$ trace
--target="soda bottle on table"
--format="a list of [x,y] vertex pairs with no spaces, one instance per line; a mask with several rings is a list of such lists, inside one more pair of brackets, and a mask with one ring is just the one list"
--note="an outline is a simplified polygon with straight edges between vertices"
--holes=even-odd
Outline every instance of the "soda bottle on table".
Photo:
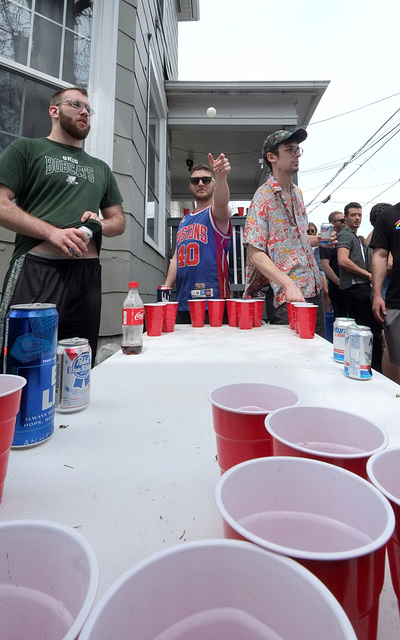
[[143,304],[138,291],[138,282],[129,282],[129,291],[127,296],[124,301],[122,311],[122,337],[121,348],[123,353],[128,355],[141,353],[143,346],[143,329],[144,309]]

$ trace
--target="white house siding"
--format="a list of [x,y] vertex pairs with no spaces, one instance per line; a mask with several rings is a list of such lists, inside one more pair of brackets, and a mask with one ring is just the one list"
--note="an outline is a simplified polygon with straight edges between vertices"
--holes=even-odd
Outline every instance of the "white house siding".
[[[177,78],[178,25],[175,0],[165,0],[164,5],[164,22],[159,15],[157,0],[119,0],[119,15],[115,107],[115,125],[113,169],[124,198],[124,209],[126,216],[126,231],[122,236],[112,239],[104,239],[101,261],[103,266],[103,309],[100,336],[120,334],[120,310],[129,280],[138,280],[143,301],[155,300],[157,286],[163,283],[169,260],[144,241],[146,181],[146,133],[149,43],[151,48],[153,61],[160,86],[164,84],[164,72],[169,80]],[[166,219],[170,209],[170,178],[168,174],[166,184]]]

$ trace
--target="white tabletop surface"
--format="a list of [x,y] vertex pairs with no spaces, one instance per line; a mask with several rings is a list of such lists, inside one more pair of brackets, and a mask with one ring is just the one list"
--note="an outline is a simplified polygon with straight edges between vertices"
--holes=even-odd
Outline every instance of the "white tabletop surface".
[[[195,329],[180,324],[173,333],[155,337],[144,336],[144,348],[140,355],[126,356],[119,352],[94,369],[91,376],[91,402],[85,410],[71,414],[56,414],[54,434],[44,443],[29,449],[12,450],[0,511],[0,520],[31,518],[58,521],[77,528],[92,544],[99,559],[100,571],[99,597],[123,573],[144,557],[169,546],[192,540],[223,537],[222,522],[214,500],[214,491],[219,475],[210,403],[207,396],[210,390],[221,384],[249,381],[280,385],[291,388],[300,395],[301,403],[336,407],[368,417],[387,430],[392,445],[400,444],[399,410],[400,406],[400,387],[377,373],[368,382],[346,378],[342,367],[333,361],[331,344],[317,336],[312,340],[302,340],[287,327],[265,325],[248,331],[228,327]],[[399,613],[388,570],[381,602],[378,640],[392,640],[400,635]]]

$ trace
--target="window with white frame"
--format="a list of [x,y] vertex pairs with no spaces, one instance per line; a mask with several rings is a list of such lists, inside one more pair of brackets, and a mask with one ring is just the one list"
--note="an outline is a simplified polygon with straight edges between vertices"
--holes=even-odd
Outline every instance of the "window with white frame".
[[92,15],[92,0],[0,0],[0,154],[13,139],[21,136],[36,137],[47,135],[49,130],[49,120],[42,115],[47,113],[50,96],[64,84],[88,87],[90,63]]
[[147,158],[146,169],[147,175],[145,229],[145,241],[163,254],[165,250],[165,199],[166,177],[166,129],[167,125],[166,108],[164,104],[161,91],[155,75],[153,65],[151,65],[150,82],[150,90],[148,104],[147,149]]

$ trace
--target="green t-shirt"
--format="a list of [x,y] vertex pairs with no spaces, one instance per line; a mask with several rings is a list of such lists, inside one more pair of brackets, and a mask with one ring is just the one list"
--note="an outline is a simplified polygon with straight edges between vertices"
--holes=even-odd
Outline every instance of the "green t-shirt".
[[[89,155],[82,149],[62,144],[43,138],[32,139],[26,138],[19,138],[6,148],[0,159],[0,182],[15,194],[15,202],[20,208],[41,219],[59,228],[79,227],[83,224],[92,228],[98,249],[101,245],[101,224],[93,220],[83,223],[80,219],[85,211],[97,212],[102,209],[122,202],[122,197],[111,169],[105,162]],[[12,261],[39,244],[41,240],[17,234]]]

